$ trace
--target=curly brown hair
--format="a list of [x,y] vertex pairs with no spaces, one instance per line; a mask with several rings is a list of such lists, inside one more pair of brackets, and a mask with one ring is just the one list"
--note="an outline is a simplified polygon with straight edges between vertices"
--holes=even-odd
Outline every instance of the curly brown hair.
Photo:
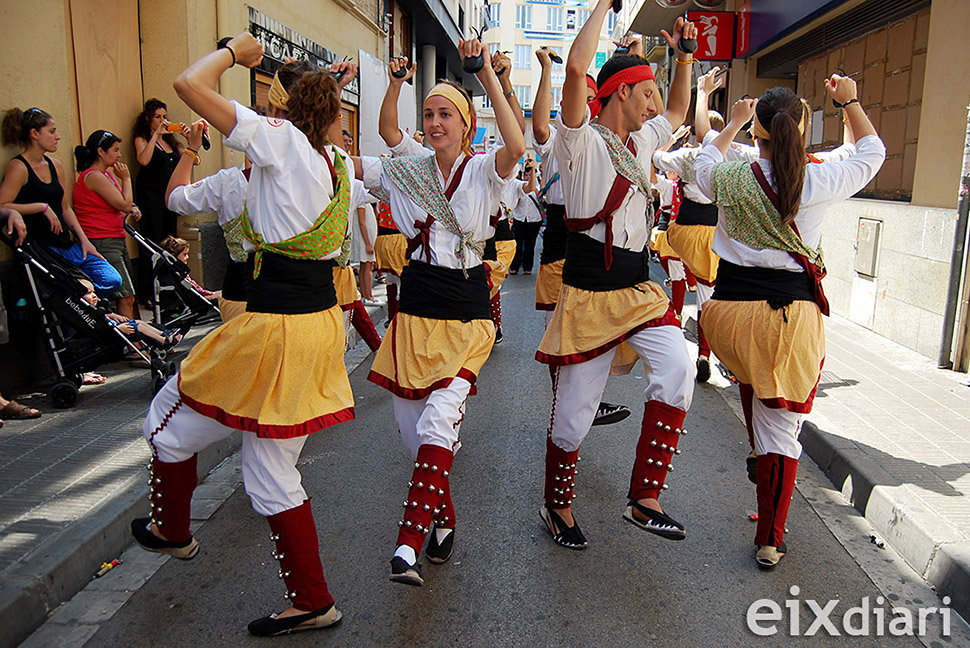
[[340,115],[340,89],[332,75],[327,70],[315,70],[303,74],[297,84],[289,93],[287,119],[306,135],[311,145],[319,152],[323,152],[325,145],[329,143],[328,131],[332,124]]

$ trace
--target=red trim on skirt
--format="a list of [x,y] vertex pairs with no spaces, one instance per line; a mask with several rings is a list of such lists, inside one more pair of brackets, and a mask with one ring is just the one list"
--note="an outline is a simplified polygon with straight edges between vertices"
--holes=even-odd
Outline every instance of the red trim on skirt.
[[658,318],[644,322],[610,342],[588,351],[561,356],[546,354],[540,351],[536,351],[536,360],[541,363],[556,366],[563,366],[577,364],[590,360],[603,354],[622,343],[637,333],[648,328],[670,325],[680,327],[682,323],[670,305],[664,315]]
[[541,311],[554,311],[557,305],[556,303],[547,304],[543,303],[536,302],[535,309]]
[[427,387],[419,389],[412,389],[401,386],[391,379],[383,375],[371,370],[368,376],[369,381],[388,390],[398,397],[408,400],[420,400],[426,398],[433,391],[447,387],[456,378],[464,379],[471,384],[469,395],[477,395],[476,374],[462,367],[458,372],[457,376],[440,379]]
[[823,357],[819,370],[819,375],[814,386],[805,402],[793,402],[781,397],[771,398],[757,398],[766,406],[773,409],[786,409],[794,413],[807,414],[811,412],[820,381],[822,368],[824,365],[825,358]]
[[702,279],[699,277],[695,276],[696,282],[709,287],[715,287],[715,280],[708,280]]

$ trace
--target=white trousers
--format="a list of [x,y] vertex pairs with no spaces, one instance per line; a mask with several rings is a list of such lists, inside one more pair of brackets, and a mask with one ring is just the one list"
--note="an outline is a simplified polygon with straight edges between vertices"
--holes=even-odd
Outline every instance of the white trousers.
[[686,273],[684,265],[682,261],[678,259],[669,259],[667,262],[667,266],[669,273],[669,277],[671,281],[686,280]]
[[[558,368],[553,397],[551,437],[554,444],[568,452],[577,450],[591,427],[607,381],[615,348],[586,362]],[[694,369],[683,333],[679,327],[666,325],[644,329],[626,340],[643,361],[646,373],[645,401],[655,400],[685,410],[689,408],[693,393]]]
[[435,390],[425,398],[420,400],[410,400],[393,396],[394,415],[399,428],[402,441],[412,460],[416,458],[419,447],[426,444],[442,447],[456,453],[460,447],[460,426],[464,418],[466,401],[471,389],[471,383],[461,378],[454,378],[448,386]]
[[[307,499],[296,464],[306,440],[306,436],[287,439],[260,438],[253,432],[242,432],[242,471],[245,490],[250,497],[255,510],[262,515],[270,516],[299,506]],[[153,400],[143,427],[144,434],[162,462],[176,462],[185,461],[211,444],[232,434],[234,430],[193,410],[181,401],[178,391],[178,374],[169,379]]]
[[798,439],[801,429],[803,414],[792,412],[784,408],[769,408],[755,396],[752,403],[752,427],[754,435],[756,453],[760,455],[773,453],[799,459],[802,447]]
[[715,288],[698,282],[696,286],[695,298],[698,311],[699,313],[705,303],[710,300]]

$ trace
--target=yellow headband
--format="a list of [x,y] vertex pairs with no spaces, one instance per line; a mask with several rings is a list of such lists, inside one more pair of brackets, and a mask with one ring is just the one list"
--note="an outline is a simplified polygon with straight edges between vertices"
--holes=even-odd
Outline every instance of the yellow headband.
[[[754,136],[759,139],[764,140],[770,140],[770,133],[763,127],[755,112],[754,121]],[[799,122],[798,127],[800,134],[804,135],[805,131],[806,118],[808,114],[803,105],[802,117]]]
[[268,97],[270,104],[282,110],[288,110],[288,103],[289,95],[280,81],[277,73],[274,77],[269,92]]
[[450,84],[444,83],[439,83],[433,87],[426,97],[425,104],[430,97],[439,96],[446,98],[455,105],[465,124],[466,130],[470,128],[472,122],[468,102],[462,92]]

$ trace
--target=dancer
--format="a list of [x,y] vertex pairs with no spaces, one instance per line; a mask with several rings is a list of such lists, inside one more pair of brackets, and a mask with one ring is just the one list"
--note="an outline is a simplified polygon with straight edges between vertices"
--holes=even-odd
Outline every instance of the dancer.
[[[245,32],[191,65],[173,83],[180,99],[224,135],[228,146],[246,153],[253,164],[242,224],[248,247],[255,249],[253,282],[249,288],[247,313],[230,320],[200,341],[153,401],[143,428],[153,452],[151,488],[152,516],[132,521],[133,536],[144,548],[184,559],[194,558],[200,547],[189,531],[191,495],[197,482],[197,452],[236,429],[243,430],[242,467],[244,484],[256,511],[267,517],[291,607],[248,624],[250,633],[268,636],[331,626],[341,619],[324,578],[313,515],[296,464],[308,434],[353,418],[353,398],[342,360],[345,338],[332,280],[333,261],[346,232],[351,187],[345,157],[329,141],[328,131],[339,118],[339,87],[330,72],[305,63],[288,63],[276,74],[269,93],[273,116],[266,118],[216,92],[220,77],[236,63],[251,69],[262,59],[262,45]],[[340,62],[332,70],[345,71],[341,83],[353,80],[354,65]],[[292,73],[296,83],[287,84],[284,76]]]
[[520,267],[525,275],[531,275],[533,267],[535,244],[543,219],[537,189],[536,167],[532,159],[528,157],[521,179],[510,184],[511,197],[507,203],[512,213],[512,227],[516,242],[515,255],[511,263],[510,274],[517,274]]
[[476,40],[459,42],[459,50],[465,57],[483,56],[486,65],[477,74],[493,106],[504,145],[491,148],[485,155],[472,155],[471,141],[476,129],[472,99],[459,87],[445,81],[434,86],[423,101],[423,129],[434,153],[430,156],[397,126],[397,102],[402,83],[414,73],[413,67],[402,80],[392,75],[407,61],[391,61],[390,82],[382,106],[380,135],[396,154],[414,151],[420,155],[390,159],[362,158],[363,178],[369,189],[381,188],[387,194],[397,228],[409,238],[410,262],[403,274],[400,311],[391,322],[368,378],[392,392],[396,420],[405,446],[415,464],[390,570],[391,581],[420,586],[424,581],[417,559],[428,536],[428,560],[441,564],[452,556],[456,518],[450,493],[450,476],[467,398],[473,391],[477,375],[491,352],[495,330],[490,318],[488,288],[482,257],[485,238],[491,233],[490,216],[497,210],[499,197],[525,150],[524,137],[491,66],[488,49]]
[[363,206],[378,201],[366,189],[360,180],[352,179],[352,191],[347,233],[336,261],[334,272],[334,283],[337,295],[337,301],[344,313],[345,331],[349,334],[349,326],[353,327],[372,351],[376,351],[380,347],[381,339],[358,293],[358,287],[353,268],[349,264],[353,244],[353,223]]
[[[536,284],[536,310],[545,312],[545,326],[549,326],[557,303],[562,283],[563,266],[566,254],[566,239],[567,231],[565,222],[566,208],[558,162],[553,152],[558,130],[550,124],[551,104],[551,70],[552,62],[548,48],[542,47],[535,51],[541,67],[540,81],[533,106],[532,125],[533,145],[541,161],[540,170],[544,182],[538,195],[545,219],[545,227]],[[627,405],[599,402],[593,421],[594,426],[613,424],[626,419],[632,413]],[[585,74],[585,99],[587,103],[593,100],[597,91],[596,81],[589,75]],[[550,376],[555,380],[553,369],[550,365]]]
[[[856,81],[835,74],[824,83],[831,98],[842,106],[858,138],[857,153],[840,162],[806,164],[805,142],[809,111],[792,91],[778,87],[770,89],[757,100],[741,99],[731,109],[729,125],[698,156],[695,167],[699,189],[721,207],[713,245],[721,259],[715,293],[702,315],[713,351],[741,382],[751,386],[755,398],[752,403],[752,429],[757,453],[756,468],[758,513],[756,562],[761,569],[772,569],[785,554],[784,531],[795,482],[801,447],[798,438],[802,417],[811,411],[825,356],[823,316],[829,313],[821,282],[825,274],[819,243],[824,215],[831,206],[857,193],[876,175],[885,158],[885,148],[857,98]],[[755,162],[722,162],[732,140],[753,115],[755,139],[762,156]]]
[[676,173],[666,174],[660,171],[652,184],[659,197],[659,206],[656,222],[651,231],[649,247],[651,251],[657,254],[661,265],[668,276],[672,296],[671,300],[674,312],[681,317],[687,286],[687,277],[683,262],[669,244],[667,238],[667,231],[670,224],[675,218],[680,199],[675,190],[677,177]]
[[585,72],[593,58],[602,26],[611,5],[610,0],[600,0],[569,51],[558,137],[554,149],[563,180],[568,236],[560,300],[535,357],[556,369],[550,426],[546,447],[545,503],[540,513],[556,543],[572,549],[584,549],[588,543],[572,513],[578,448],[589,430],[618,345],[626,341],[646,365],[645,411],[635,457],[624,519],[642,529],[673,540],[686,537],[683,525],[664,513],[658,500],[684,428],[683,422],[692,397],[689,356],[679,322],[662,288],[648,279],[649,265],[645,216],[650,186],[644,170],[654,152],[684,120],[690,100],[691,55],[679,50],[680,41],[695,36],[696,27],[678,17],[672,35],[662,32],[670,47],[679,52],[666,113],[654,116],[656,86],[651,68],[641,56],[629,55],[614,56],[600,69],[596,99],[587,106],[585,100]]

